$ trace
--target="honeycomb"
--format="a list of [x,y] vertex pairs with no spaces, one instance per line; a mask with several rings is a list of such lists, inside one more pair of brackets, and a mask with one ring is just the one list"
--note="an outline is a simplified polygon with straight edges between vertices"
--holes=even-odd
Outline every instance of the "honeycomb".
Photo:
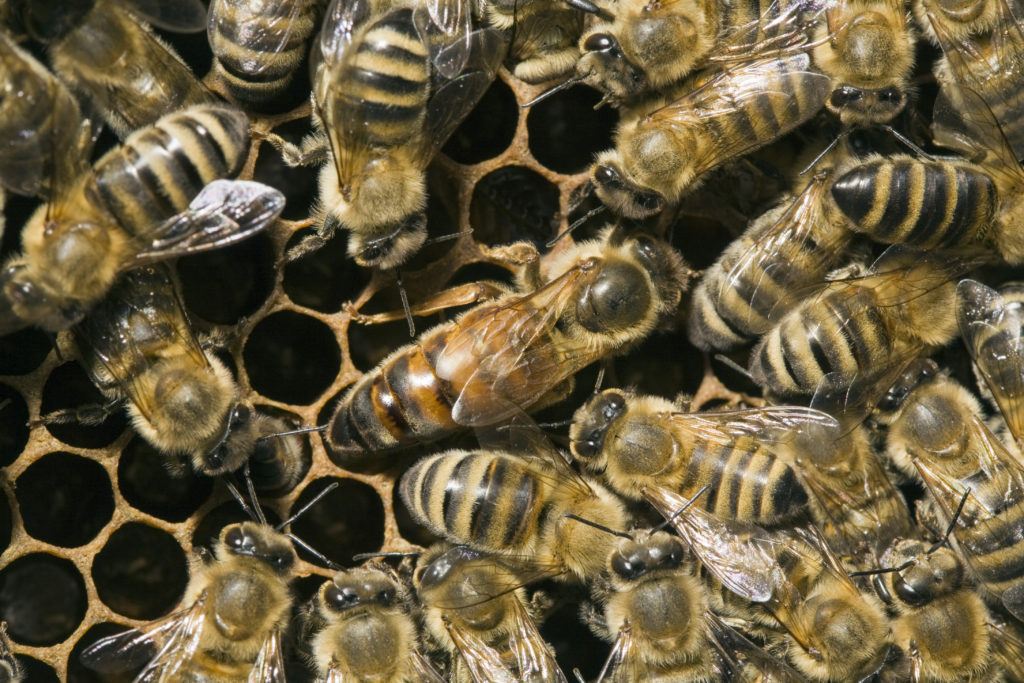
[[[68,351],[68,342],[31,328],[0,339],[0,459],[4,503],[0,510],[0,612],[31,682],[109,680],[79,664],[78,653],[99,638],[128,627],[138,627],[177,610],[188,580],[187,558],[195,547],[207,545],[224,524],[246,518],[220,482],[196,475],[170,477],[159,456],[128,427],[120,411],[98,426],[34,424],[42,414],[101,402],[101,396]],[[309,130],[308,82],[299,81],[291,95],[292,111],[271,115],[252,114],[254,142],[243,175],[281,188],[288,200],[283,218],[265,233],[236,246],[179,260],[175,269],[187,310],[198,332],[225,341],[222,354],[256,407],[298,426],[325,424],[340,393],[409,337],[403,318],[367,325],[363,317],[400,308],[395,273],[361,270],[346,257],[344,233],[310,256],[286,264],[282,255],[311,229],[310,212],[315,196],[315,170],[288,168],[265,138],[271,131],[297,143]],[[429,235],[436,236],[472,230],[472,234],[428,246],[402,271],[403,283],[415,301],[444,288],[491,278],[510,282],[521,264],[498,246],[525,240],[544,250],[546,242],[595,205],[584,190],[587,166],[596,152],[608,147],[618,114],[609,107],[595,109],[599,93],[578,85],[527,109],[520,107],[545,89],[518,81],[504,68],[479,105],[457,131],[430,169]],[[355,553],[415,551],[433,540],[411,522],[396,495],[395,482],[409,460],[390,461],[376,470],[348,471],[333,463],[319,435],[304,438],[305,475],[292,489],[261,494],[270,521],[284,519],[334,482],[339,485],[293,525],[293,531],[335,563],[352,567]],[[742,165],[725,170],[728,182],[712,184],[662,225],[693,266],[703,268],[777,194],[780,185]],[[678,331],[652,338],[628,358],[615,363],[604,383],[670,396],[682,391],[696,393],[695,406],[747,399],[740,376],[718,377]],[[566,671],[578,666],[586,677],[596,675],[609,649],[578,622],[574,605],[565,605],[542,627]],[[209,71],[210,55],[203,35],[162,34],[200,75]],[[301,549],[295,589],[300,604],[333,572]],[[18,249],[18,228],[34,207],[33,201],[9,196],[2,256]],[[582,373],[573,398],[541,414],[539,420],[563,421],[592,389],[596,370]],[[792,140],[771,146],[761,157],[793,156]],[[577,233],[589,237],[601,222],[595,217]],[[435,316],[416,320],[421,330],[443,318]],[[930,74],[928,48],[918,72]]]

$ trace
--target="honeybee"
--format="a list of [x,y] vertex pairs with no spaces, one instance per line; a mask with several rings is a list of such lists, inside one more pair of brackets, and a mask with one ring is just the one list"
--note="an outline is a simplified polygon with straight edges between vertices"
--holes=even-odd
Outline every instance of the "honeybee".
[[551,647],[544,641],[525,605],[522,575],[500,561],[465,546],[438,546],[421,557],[415,573],[415,586],[424,611],[425,627],[433,639],[451,654],[451,680],[456,682],[495,683],[513,683],[520,681],[565,683],[566,679],[555,660]]
[[1024,329],[1024,312],[1017,288],[1008,288],[1002,294],[974,280],[963,280],[957,286],[957,313],[961,334],[978,371],[990,393],[1018,446],[1024,445],[1024,349],[1021,342],[1021,334]]
[[14,656],[11,650],[9,637],[6,631],[6,623],[0,623],[0,683],[22,683],[24,680],[24,672],[20,664]]
[[[483,94],[495,76],[505,51],[505,41],[497,29],[472,30],[471,3],[465,0],[430,0],[414,7],[379,8],[370,0],[334,0],[328,9],[318,48],[314,52],[313,97],[319,118],[325,128],[332,163],[324,164],[319,178],[322,219],[317,232],[296,246],[288,255],[291,260],[320,247],[339,226],[349,230],[348,254],[361,266],[399,267],[419,249],[426,239],[426,193],[424,172],[434,155]],[[322,149],[290,151],[292,164],[324,159]]]
[[955,286],[951,279],[967,265],[966,261],[891,246],[866,274],[829,282],[821,292],[785,314],[752,350],[750,370],[755,382],[771,393],[778,396],[812,395],[825,378],[836,391],[855,382],[866,383],[874,376],[886,374],[889,369],[910,360],[929,348],[946,344],[955,335]]
[[640,235],[629,237],[609,229],[598,240],[583,242],[544,263],[521,284],[528,294],[510,294],[472,309],[454,320],[426,331],[413,343],[396,351],[352,387],[339,404],[328,427],[327,442],[337,459],[345,465],[376,453],[432,441],[459,428],[497,424],[532,406],[549,404],[566,395],[566,384],[577,371],[607,355],[621,352],[671,321],[690,275],[680,256],[668,244]]
[[18,47],[6,33],[0,32],[0,83],[4,84],[0,97],[0,187],[21,195],[47,196],[53,178],[78,176],[87,165],[86,159],[91,145],[91,124],[83,118],[77,102],[61,81],[30,55]]
[[680,540],[662,531],[633,533],[619,544],[608,560],[608,588],[599,591],[604,610],[603,631],[614,639],[612,651],[598,681],[634,682],[645,681],[752,680],[751,669],[758,669],[763,681],[798,681],[803,679],[783,664],[772,660],[769,655],[710,613],[704,584],[684,564],[685,548]]
[[149,659],[136,681],[197,681],[283,683],[285,675],[280,638],[289,621],[293,596],[288,585],[297,559],[289,536],[265,524],[248,521],[229,525],[222,530],[210,553],[192,560],[190,581],[182,602],[188,607],[140,630],[132,630],[104,638],[82,652],[81,659],[88,667],[101,671],[122,671]]
[[809,408],[784,407],[716,412],[686,412],[682,406],[656,396],[640,396],[612,388],[594,396],[575,413],[570,431],[571,455],[592,473],[600,473],[611,489],[625,498],[640,500],[643,486],[658,485],[687,497],[708,489],[693,503],[721,517],[771,523],[790,521],[806,510],[808,495],[791,466],[776,454],[783,440],[812,423],[836,425],[834,418]]
[[271,495],[292,490],[306,473],[306,459],[303,452],[303,443],[298,433],[306,430],[296,430],[283,419],[266,414],[256,409],[251,412],[251,428],[253,443],[248,458],[249,472],[257,490]]
[[675,203],[708,172],[724,163],[768,144],[811,118],[823,105],[830,90],[830,79],[812,69],[809,56],[803,51],[778,57],[758,58],[703,76],[681,97],[649,113],[639,111],[621,120],[616,135],[616,147],[599,154],[590,174],[597,196],[615,213],[629,218],[642,218],[658,212],[668,203]]
[[730,591],[745,599],[762,605],[786,632],[791,645],[786,654],[791,664],[802,674],[815,681],[859,680],[877,671],[887,655],[891,634],[880,602],[873,596],[859,591],[827,544],[813,528],[770,533],[752,523],[721,519],[694,506],[676,515],[687,502],[680,496],[660,487],[644,488],[644,496],[673,525],[714,578]]
[[1017,458],[991,432],[981,418],[977,400],[962,386],[940,374],[909,392],[888,431],[887,452],[901,469],[920,478],[931,495],[931,502],[919,508],[919,517],[931,528],[944,528],[962,502],[962,513],[956,516],[952,537],[976,578],[986,598],[1000,604],[1019,619],[1024,619],[1024,584],[1017,574],[1018,555],[1024,551],[1020,530],[1024,524],[1024,469]]
[[695,346],[704,350],[728,350],[770,330],[773,316],[777,317],[799,304],[797,293],[816,283],[823,282],[827,272],[836,266],[850,239],[850,231],[828,220],[824,211],[831,172],[821,170],[796,198],[773,209],[753,221],[745,233],[729,245],[712,267],[705,271],[693,294],[687,324],[688,337]]
[[147,2],[142,0],[87,0],[55,6],[30,0],[10,0],[11,20],[33,38],[47,45],[52,68],[72,89],[87,99],[122,139],[134,130],[152,124],[166,114],[193,105],[213,103],[216,98],[198,80],[173,49],[160,40],[143,21],[165,29],[184,32],[200,31],[205,24],[206,8],[200,0],[183,0],[172,3]]
[[573,71],[579,58],[578,40],[583,28],[584,14],[569,6],[552,6],[542,12],[530,13],[516,21],[512,41],[509,47],[509,59],[513,61],[512,73],[517,78],[531,84],[546,82]]
[[244,213],[248,210],[274,208],[265,196],[253,206],[235,185],[216,185],[199,194],[209,182],[237,173],[248,150],[248,119],[240,111],[221,105],[197,107],[169,114],[152,126],[134,132],[123,145],[108,152],[89,171],[56,191],[53,202],[36,210],[22,230],[23,252],[7,262],[0,275],[0,334],[33,324],[55,332],[78,322],[124,271],[161,260],[220,247],[242,240],[268,224]]
[[262,106],[283,93],[292,81],[308,51],[309,41],[318,26],[326,0],[287,0],[275,3],[267,3],[260,0],[213,0],[210,5],[207,29],[209,42],[214,56],[213,71],[234,100],[253,106]]
[[826,19],[812,53],[815,64],[833,79],[832,89],[825,106],[847,126],[864,126],[887,123],[900,113],[906,105],[909,80],[914,64],[915,37],[907,25],[907,17],[902,0],[842,0],[825,9]]
[[321,586],[314,600],[315,619],[322,625],[311,641],[318,680],[324,683],[351,683],[370,680],[385,683],[442,683],[442,678],[427,658],[421,653],[417,626],[407,607],[409,598],[401,584],[381,568],[367,566],[339,572]]

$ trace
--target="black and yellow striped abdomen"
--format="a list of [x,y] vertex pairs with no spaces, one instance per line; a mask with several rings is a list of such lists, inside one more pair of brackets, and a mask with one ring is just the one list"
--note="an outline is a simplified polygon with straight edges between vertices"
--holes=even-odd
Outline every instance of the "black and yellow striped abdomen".
[[875,240],[884,243],[900,243],[926,247],[953,247],[978,244],[984,239],[997,209],[998,198],[996,188],[991,178],[977,167],[966,163],[927,161],[906,157],[873,160],[853,168],[837,179],[831,189],[832,200],[848,220],[852,230],[865,233]]
[[1024,502],[1018,502],[985,519],[980,520],[967,530],[958,529],[955,533],[962,548],[970,559],[970,564],[981,587],[994,596],[1003,598],[1017,615],[1024,607],[1024,540],[1020,531],[1024,526]]
[[302,64],[309,47],[309,40],[317,27],[324,0],[278,0],[272,3],[261,0],[214,0],[210,8],[208,35],[214,58],[214,68],[231,95],[237,100],[251,104],[262,104],[281,94],[288,86]]
[[550,507],[551,487],[551,474],[508,454],[494,452],[448,451],[419,461],[403,475],[400,484],[400,495],[415,519],[434,533],[452,541],[495,552],[530,555],[537,540],[537,531]]
[[123,145],[104,156],[94,167],[94,187],[99,200],[123,228],[131,233],[138,233],[188,208],[189,203],[212,180],[234,176],[240,169],[249,148],[249,121],[243,112],[225,105],[203,105],[164,117],[154,124],[132,134]]

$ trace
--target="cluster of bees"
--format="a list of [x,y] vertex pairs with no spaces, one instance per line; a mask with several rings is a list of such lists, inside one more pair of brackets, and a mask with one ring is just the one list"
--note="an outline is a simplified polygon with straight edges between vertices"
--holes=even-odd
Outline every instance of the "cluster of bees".
[[[284,681],[290,659],[319,681],[567,681],[538,626],[557,604],[577,600],[580,618],[610,649],[597,681],[1024,681],[1024,290],[982,283],[1001,266],[1024,263],[1018,201],[1024,188],[1020,11],[1010,0],[824,0],[820,1],[464,0],[211,0],[90,0],[63,5],[5,0],[0,3],[0,189],[41,201],[18,231],[21,248],[0,269],[0,335],[40,327],[86,368],[106,404],[39,416],[41,424],[96,423],[123,406],[135,431],[165,457],[168,470],[218,477],[252,519],[224,527],[210,550],[197,551],[181,610],[147,626],[102,638],[80,654],[96,675],[134,675],[138,681]],[[273,113],[308,59],[314,132],[297,144],[260,132],[290,166],[319,166],[319,201],[286,260],[307,259],[344,230],[349,257],[363,268],[396,273],[403,310],[353,319],[368,324],[423,315],[469,306],[396,350],[346,391],[321,424],[299,429],[256,410],[228,368],[194,332],[167,263],[276,229],[286,201],[279,188],[244,179],[257,117]],[[503,70],[526,83],[547,86],[534,103],[581,83],[597,90],[620,117],[613,145],[588,168],[583,200],[596,205],[569,229],[593,231],[590,240],[558,235],[545,254],[526,242],[499,247],[519,265],[514,284],[487,282],[426,296],[404,291],[400,272],[429,241],[471,239],[467,234],[427,235],[427,168]],[[397,492],[415,522],[440,542],[400,559],[382,553],[336,573],[302,604],[290,592],[298,561],[290,526],[319,496],[276,527],[262,516],[260,493],[296,486],[305,438],[321,438],[333,463],[345,471],[397,467]],[[684,319],[688,343],[735,366],[762,396],[737,393],[727,410],[693,410],[693,396],[660,397],[601,383],[569,420],[567,454],[528,415],[566,402],[582,369],[620,357]],[[810,144],[774,171],[786,187],[702,273],[690,269],[677,247],[687,223],[672,218],[721,173],[794,132]],[[214,65],[202,82],[150,26],[186,33],[207,30]],[[938,47],[930,128],[922,133],[912,80],[916,51],[927,42]],[[960,336],[973,362],[983,403],[930,356]],[[25,679],[5,638],[0,680]],[[94,161],[93,146],[105,125],[121,142]]]

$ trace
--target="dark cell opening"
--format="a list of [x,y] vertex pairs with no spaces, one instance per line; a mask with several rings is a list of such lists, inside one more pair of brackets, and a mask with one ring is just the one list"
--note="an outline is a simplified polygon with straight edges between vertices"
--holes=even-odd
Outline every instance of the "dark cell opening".
[[540,249],[554,236],[558,221],[559,203],[559,193],[557,187],[534,171],[521,166],[505,166],[488,174],[478,182],[473,191],[470,207],[470,221],[476,240],[490,245],[501,244],[524,240],[532,241]]
[[[193,532],[192,541],[194,547],[212,548],[215,542],[224,528],[229,525],[246,521],[253,521],[241,507],[237,501],[231,500],[215,507],[203,517]],[[273,511],[261,506],[261,509],[269,525],[276,525],[280,520]],[[245,493],[247,499],[246,504],[252,506]]]
[[453,287],[460,284],[487,281],[492,281],[510,285],[514,283],[513,274],[508,270],[496,264],[487,262],[475,262],[459,268],[448,283],[448,287]]
[[0,337],[0,375],[21,375],[28,374],[40,366],[52,347],[50,339],[44,331],[34,327],[31,327]]
[[597,638],[580,622],[577,600],[562,606],[549,616],[540,627],[541,635],[554,650],[558,662],[563,671],[569,672],[578,667],[585,679],[590,680],[597,677],[611,648],[610,644],[605,643]]
[[[266,496],[279,497],[291,490],[307,473],[312,462],[312,451],[308,435],[292,435],[283,437],[273,437],[258,441],[256,447],[249,460],[249,473],[257,491]],[[274,431],[270,433],[260,432],[270,437],[272,433],[295,430],[303,427],[301,419],[292,413],[270,406],[260,406],[256,409],[266,419],[266,428]]]
[[59,678],[55,670],[47,664],[26,655],[16,655],[16,659],[21,667],[23,675],[23,680],[29,683],[59,683]]
[[511,89],[501,79],[496,79],[485,93],[475,108],[456,130],[443,148],[443,152],[457,162],[464,164],[475,164],[496,157],[508,147],[514,136],[519,114],[517,102]]
[[424,527],[420,525],[413,519],[399,493],[397,482],[392,491],[392,503],[395,516],[402,538],[408,541],[425,547],[429,547],[441,539],[431,533]]
[[[407,321],[403,317],[398,320],[379,324],[365,325],[353,322],[349,325],[348,336],[350,357],[357,368],[365,372],[372,370],[385,358],[399,348],[412,342],[409,333]],[[417,333],[424,331],[430,327],[429,318],[414,317]],[[382,311],[401,311],[400,304],[398,309],[381,306]],[[367,308],[366,313],[370,315],[371,309]]]
[[45,455],[28,467],[16,481],[15,492],[26,531],[36,539],[63,547],[78,547],[91,541],[111,519],[114,509],[112,488],[106,470],[94,461],[68,453],[59,452]]
[[664,334],[655,333],[636,348],[630,355],[628,362],[615,362],[618,384],[605,386],[635,387],[641,393],[672,397],[681,392],[694,393],[698,387],[703,376],[702,354],[685,342],[682,333]]
[[[110,622],[101,622],[88,629],[81,637],[72,649],[67,662],[67,683],[120,683],[121,678],[113,678],[109,675],[100,673],[89,668],[80,661],[82,652],[104,638],[127,631],[130,627]],[[130,681],[143,667],[145,663],[141,663],[136,667],[123,672],[123,681]]]
[[166,532],[141,523],[129,522],[115,530],[93,561],[92,576],[98,594],[103,603],[116,612],[130,618],[151,620],[166,614],[180,599],[188,581],[188,571],[185,553],[174,538]]
[[334,380],[340,368],[341,359],[338,344],[331,329],[316,319],[291,311],[282,311],[267,317],[258,324],[247,340],[243,353],[244,363],[253,388],[265,397],[287,403],[305,405],[312,403]]
[[[292,515],[333,482],[338,482],[338,487],[327,494],[290,526],[291,530],[305,542],[332,561],[344,566],[353,566],[360,564],[351,560],[354,554],[378,551],[384,540],[384,507],[379,495],[371,486],[352,479],[338,479],[325,477],[313,481],[303,490],[292,509]],[[300,548],[299,553],[304,559],[323,567],[322,562]]]
[[602,96],[599,92],[586,86],[578,85],[555,94],[530,108],[527,124],[530,151],[537,160],[547,168],[560,173],[571,174],[583,171],[593,160],[595,154],[611,146],[612,133],[618,121],[618,115],[615,109],[609,106],[593,109]]
[[28,424],[29,415],[27,406],[24,399],[18,391],[8,385],[0,383],[0,466],[7,466],[14,462],[27,444],[30,431]]
[[210,68],[212,57],[205,31],[190,33],[184,33],[154,29],[159,36],[173,47],[195,74],[201,75],[206,73]]
[[[259,155],[254,168],[254,180],[271,186],[285,194],[286,202],[282,217],[287,220],[303,220],[309,217],[309,210],[319,191],[318,182],[320,167],[312,166],[303,166],[291,167],[285,163],[279,151],[271,144],[265,142],[260,145]],[[309,132],[308,118],[284,124],[275,128],[273,132],[292,144],[300,144],[303,136]]]
[[[357,265],[347,254],[347,239],[345,231],[340,231],[320,249],[284,266],[283,287],[286,294],[297,304],[327,313],[340,311],[344,302],[354,299],[369,281],[372,271]],[[286,250],[292,248],[313,231],[301,229],[289,240]]]
[[77,569],[70,561],[42,553],[34,553],[15,560],[0,572],[0,618],[8,623],[8,633],[15,642],[30,646],[44,647],[56,645],[68,638],[81,622],[87,610],[87,599],[84,581]]
[[[43,388],[40,412],[44,417],[55,411],[71,409],[85,409],[92,412],[106,404],[107,400],[93,384],[83,368],[78,363],[68,362],[54,369],[47,378]],[[68,445],[86,448],[102,448],[113,442],[125,429],[127,422],[123,409],[117,408],[98,426],[85,425],[74,419],[66,424],[46,424],[47,430],[55,437]]]
[[265,302],[273,290],[275,277],[274,268],[275,255],[272,241],[264,232],[233,246],[188,256],[179,260],[177,266],[182,286],[183,300],[190,313],[212,323],[231,325],[256,312]]
[[134,438],[122,453],[118,462],[118,485],[127,502],[135,508],[170,522],[182,522],[189,518],[209,496],[212,489],[212,480],[208,477],[196,474],[186,462],[179,472],[172,474],[168,466],[168,456],[157,451],[141,438]]

